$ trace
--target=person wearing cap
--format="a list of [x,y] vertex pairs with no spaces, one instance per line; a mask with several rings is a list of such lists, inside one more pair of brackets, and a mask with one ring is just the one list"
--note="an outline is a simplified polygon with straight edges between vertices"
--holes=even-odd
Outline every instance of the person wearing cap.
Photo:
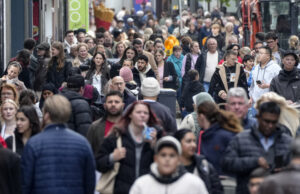
[[72,107],[72,112],[68,122],[68,127],[73,130],[84,136],[86,136],[89,128],[92,123],[92,114],[88,102],[84,99],[83,95],[84,89],[84,78],[80,75],[73,75],[68,78],[67,83],[67,87],[63,89],[61,94],[67,98],[70,102]]
[[270,86],[270,91],[273,91],[282,96],[287,100],[289,104],[295,103],[299,103],[300,101],[300,71],[297,67],[299,61],[298,57],[295,53],[291,51],[287,51],[283,56],[282,62],[283,68],[279,73],[279,74],[272,79]]
[[[133,79],[133,76],[131,68],[127,66],[123,66],[120,70],[119,75],[124,79],[125,83],[125,87],[135,96],[137,96],[139,92],[138,89],[139,89],[136,83]],[[132,63],[132,61],[129,61],[128,59],[128,61]],[[127,63],[126,59],[125,62]]]
[[135,66],[132,71],[134,80],[140,88],[140,86],[144,79],[148,77],[152,77],[156,78],[154,71],[151,69],[151,65],[148,62],[148,57],[144,55],[140,55],[138,58],[137,62]]
[[158,96],[160,92],[160,87],[158,82],[155,78],[151,77],[144,79],[141,86],[141,93],[143,97],[143,101],[147,102],[150,105],[151,109],[156,115],[160,120],[163,127],[165,131],[169,134],[175,133],[177,130],[177,126],[175,116],[168,107],[158,102],[157,103]]
[[181,146],[178,140],[171,136],[165,136],[158,141],[155,147],[155,152],[154,161],[150,168],[150,173],[139,178],[135,182],[131,188],[129,194],[142,194],[165,193],[180,194],[188,192],[190,194],[208,194],[206,187],[203,181],[198,177],[186,171],[184,167],[180,165],[180,157],[182,150]]
[[134,24],[134,19],[130,17],[127,19],[127,24],[125,25],[125,29],[126,33],[129,29],[132,29],[136,31],[136,32],[140,31],[138,29]]
[[198,106],[207,101],[214,102],[213,97],[212,99],[211,95],[206,92],[200,92],[192,97],[193,99],[193,101],[194,111],[186,116],[182,121],[179,126],[179,130],[182,129],[191,129],[198,138],[199,133],[201,129],[197,118],[197,110]]
[[299,183],[300,177],[300,138],[298,137],[293,141],[291,146],[292,158],[290,163],[288,167],[286,168],[281,172],[267,177],[261,185],[259,190],[259,194],[289,194],[293,194],[300,193],[300,187]]

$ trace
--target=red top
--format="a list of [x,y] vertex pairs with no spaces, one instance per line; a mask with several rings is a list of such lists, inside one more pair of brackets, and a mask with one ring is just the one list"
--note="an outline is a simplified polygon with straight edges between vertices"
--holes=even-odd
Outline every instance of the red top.
[[7,145],[4,139],[0,136],[0,144],[4,147],[2,148],[7,148]]
[[115,123],[111,122],[107,120],[106,119],[105,128],[105,135],[104,133],[105,137],[106,137],[112,127]]

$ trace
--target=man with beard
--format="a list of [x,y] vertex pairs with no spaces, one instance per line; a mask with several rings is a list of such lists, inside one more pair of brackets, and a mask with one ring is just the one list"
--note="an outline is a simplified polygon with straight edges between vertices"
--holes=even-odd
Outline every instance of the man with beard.
[[151,69],[151,65],[148,62],[148,57],[144,55],[140,55],[138,58],[138,60],[133,70],[132,69],[133,77],[134,81],[136,82],[139,87],[140,87],[143,80],[147,77],[152,77],[156,78],[154,71]]
[[105,116],[93,122],[88,131],[87,138],[91,145],[94,155],[96,154],[100,147],[105,137],[108,135],[111,128],[116,122],[118,122],[122,115],[122,113],[124,106],[123,99],[123,95],[118,91],[110,91],[106,96],[105,100],[104,107],[106,111]]

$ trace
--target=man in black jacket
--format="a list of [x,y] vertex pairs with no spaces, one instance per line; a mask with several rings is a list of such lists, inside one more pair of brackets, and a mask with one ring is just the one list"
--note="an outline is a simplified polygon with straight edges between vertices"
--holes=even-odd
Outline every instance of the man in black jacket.
[[132,71],[134,80],[137,84],[140,87],[143,80],[147,77],[152,77],[156,78],[155,74],[151,67],[151,66],[148,62],[148,57],[144,55],[140,55],[136,64]]
[[285,100],[290,104],[300,101],[300,72],[297,67],[298,63],[298,57],[294,52],[290,51],[285,53],[283,58],[282,60],[283,68],[276,77],[273,78],[270,85],[270,91],[273,91],[287,99]]
[[120,76],[115,76],[111,81],[111,90],[116,91],[118,91],[123,95],[124,109],[129,105],[134,102],[136,101],[136,97],[125,87],[125,83],[124,79]]
[[259,108],[259,114],[257,115],[258,125],[252,126],[251,130],[247,130],[235,136],[229,144],[224,154],[223,160],[222,162],[223,170],[236,176],[237,180],[237,184],[236,193],[248,194],[249,192],[247,186],[250,174],[254,169],[261,167],[272,172],[277,172],[289,163],[289,154],[290,142],[292,141],[291,137],[284,133],[278,125],[279,116],[281,111],[279,105],[274,102],[264,102]]
[[79,133],[84,136],[86,136],[89,128],[92,122],[92,114],[88,103],[84,98],[82,95],[84,90],[84,78],[80,75],[76,75],[69,77],[67,83],[67,88],[63,88],[62,95],[66,97],[70,102],[72,107],[72,113],[68,122],[68,127]]

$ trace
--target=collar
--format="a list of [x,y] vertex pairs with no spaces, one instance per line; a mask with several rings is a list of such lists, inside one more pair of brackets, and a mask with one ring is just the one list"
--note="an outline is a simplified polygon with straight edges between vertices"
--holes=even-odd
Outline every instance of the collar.
[[44,131],[49,130],[54,130],[55,129],[56,130],[60,130],[68,128],[66,124],[62,123],[51,123],[53,124],[48,124],[44,129]]

